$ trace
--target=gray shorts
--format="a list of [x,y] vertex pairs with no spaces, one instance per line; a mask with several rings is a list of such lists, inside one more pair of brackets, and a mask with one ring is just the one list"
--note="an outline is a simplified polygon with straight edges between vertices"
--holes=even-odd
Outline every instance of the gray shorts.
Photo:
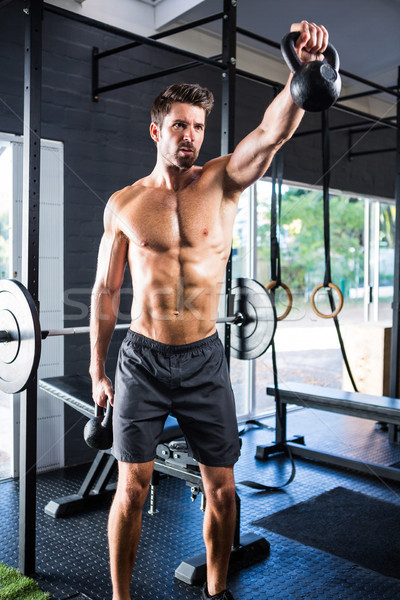
[[200,341],[183,345],[166,345],[129,330],[120,348],[115,379],[115,392],[113,418],[114,442],[112,453],[119,461],[132,463],[147,462],[155,458],[155,450],[167,418],[170,413],[177,419],[188,444],[191,455],[202,464],[210,466],[226,466],[234,464],[240,455],[240,446],[234,398],[223,345],[216,333]]

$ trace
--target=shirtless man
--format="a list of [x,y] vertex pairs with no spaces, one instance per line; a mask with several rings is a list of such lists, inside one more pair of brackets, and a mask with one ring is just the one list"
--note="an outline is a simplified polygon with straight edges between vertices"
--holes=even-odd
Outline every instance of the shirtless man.
[[[209,91],[196,85],[177,84],[169,87],[153,102],[150,134],[157,147],[157,162],[151,174],[113,195],[106,206],[104,220],[105,231],[100,244],[97,274],[92,296],[90,373],[92,378],[94,402],[104,407],[108,398],[114,407],[114,456],[118,459],[119,473],[117,489],[110,512],[108,530],[113,600],[130,600],[129,590],[141,529],[142,508],[148,492],[157,441],[170,411],[177,417],[194,456],[199,462],[207,502],[203,530],[207,554],[207,581],[202,591],[202,599],[234,600],[225,585],[235,525],[235,490],[233,467],[239,456],[239,443],[234,401],[222,344],[216,332],[218,302],[226,265],[230,252],[233,226],[240,194],[265,173],[275,153],[295,133],[304,113],[292,101],[289,88],[289,82],[267,109],[259,126],[240,142],[232,154],[214,159],[201,167],[195,165],[204,137],[206,120],[214,99]],[[130,270],[133,285],[132,322],[119,354],[114,393],[113,387],[105,372],[105,360],[115,324],[126,263]],[[329,41],[325,27],[303,21],[292,25],[291,30],[301,32],[295,50],[303,62],[320,59]]]

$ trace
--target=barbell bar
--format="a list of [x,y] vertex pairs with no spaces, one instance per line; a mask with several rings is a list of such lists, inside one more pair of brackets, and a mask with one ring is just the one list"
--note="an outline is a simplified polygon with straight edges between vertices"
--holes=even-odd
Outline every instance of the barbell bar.
[[[41,338],[45,339],[49,337],[63,336],[90,333],[90,326],[82,326],[80,327],[73,327],[48,330],[41,330]],[[244,320],[244,316],[239,313],[232,316],[220,317],[215,321],[219,324],[225,323],[240,325]],[[14,341],[11,333],[6,330],[0,330],[0,343],[6,343]],[[114,329],[117,330],[128,330],[131,324],[117,324]]]
[[4,330],[0,331],[0,343],[6,343],[12,341],[12,339],[8,331]]
[[[90,326],[83,326],[81,327],[74,327],[41,331],[42,339],[46,339],[48,337],[63,336],[79,334],[83,334],[90,333]],[[221,317],[217,318],[217,323],[239,324],[244,321],[244,316],[238,313],[232,316]],[[126,330],[130,328],[130,324],[117,324],[114,329],[117,330]],[[9,333],[5,331],[0,331],[0,342],[8,340],[2,339],[2,335],[5,334],[4,338]]]
[[[0,280],[0,391],[11,394],[21,392],[35,376],[40,358],[42,340],[51,337],[90,333],[90,326],[41,330],[38,313],[31,295],[22,283],[13,279]],[[231,355],[242,360],[254,359],[262,355],[268,348],[272,341],[276,327],[276,312],[270,297],[264,286],[255,280],[246,278],[237,278],[232,283],[230,315],[217,318],[217,323],[236,325],[231,334]],[[129,324],[116,324],[115,330],[128,330]]]

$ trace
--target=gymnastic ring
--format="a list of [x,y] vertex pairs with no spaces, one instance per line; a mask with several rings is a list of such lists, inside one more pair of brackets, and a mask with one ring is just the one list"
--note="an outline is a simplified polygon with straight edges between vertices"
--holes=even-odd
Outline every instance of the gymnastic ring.
[[[327,286],[322,283],[316,286],[312,292],[310,298],[311,306],[314,312],[320,317],[326,319],[332,318],[336,317],[341,310],[343,306],[343,295],[340,289],[334,284],[330,282]],[[332,314],[327,315],[320,312],[317,308],[315,304],[315,296],[318,291],[324,287],[328,287],[336,291],[339,301],[338,307],[336,309]]]
[[285,310],[282,315],[278,316],[277,317],[277,321],[280,321],[287,317],[290,312],[292,308],[293,302],[293,298],[291,292],[289,288],[286,284],[282,282],[278,285],[276,279],[275,281],[271,281],[265,286],[267,291],[269,291],[277,287],[281,287],[283,288],[286,293],[287,297],[287,306]]

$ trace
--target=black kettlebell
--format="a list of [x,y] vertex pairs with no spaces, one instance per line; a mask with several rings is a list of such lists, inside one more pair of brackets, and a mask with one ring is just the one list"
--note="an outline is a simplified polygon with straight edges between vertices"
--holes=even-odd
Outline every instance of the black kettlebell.
[[106,450],[111,448],[113,441],[112,418],[113,408],[109,402],[107,402],[107,408],[105,414],[103,408],[96,404],[95,407],[95,416],[86,423],[84,430],[84,437],[85,441],[90,447],[101,450]]
[[293,73],[290,89],[293,100],[299,107],[312,112],[322,111],[333,105],[339,97],[341,89],[341,79],[339,73],[339,56],[334,46],[329,43],[324,53],[326,60],[320,61],[313,61],[309,63],[302,63],[295,51],[295,44],[300,32],[292,32],[285,35],[281,42],[281,52],[287,64]]

